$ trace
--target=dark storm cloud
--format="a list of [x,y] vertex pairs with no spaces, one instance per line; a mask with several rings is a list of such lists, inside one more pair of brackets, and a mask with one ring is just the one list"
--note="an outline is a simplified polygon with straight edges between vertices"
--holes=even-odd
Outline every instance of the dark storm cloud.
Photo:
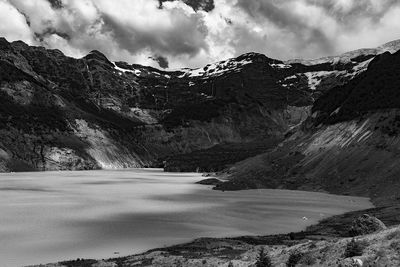
[[106,14],[102,14],[102,18],[104,22],[104,30],[111,33],[121,48],[133,53],[137,52],[143,49],[148,48],[157,53],[169,54],[174,56],[184,54],[192,56],[196,55],[202,49],[207,49],[207,45],[204,38],[207,36],[207,29],[202,27],[203,23],[200,16],[194,14],[187,16],[176,12],[174,27],[167,31],[160,29],[154,29],[150,31],[132,26],[127,25],[120,21],[116,18]]
[[158,63],[158,64],[161,68],[165,69],[169,68],[169,63],[167,58],[159,55],[154,55],[156,56],[148,57],[151,59]]

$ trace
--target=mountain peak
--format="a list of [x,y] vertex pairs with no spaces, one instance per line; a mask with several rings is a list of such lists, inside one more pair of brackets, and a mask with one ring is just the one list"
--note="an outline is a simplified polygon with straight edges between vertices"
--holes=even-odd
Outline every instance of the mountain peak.
[[87,56],[93,55],[105,58],[107,58],[103,53],[97,50],[91,50],[88,54]]
[[101,62],[105,63],[109,65],[114,66],[114,65],[104,54],[97,50],[93,50],[89,52],[89,54],[84,57],[85,59],[90,60],[97,60]]
[[236,58],[238,61],[245,60],[250,60],[254,62],[269,62],[274,60],[269,58],[265,55],[260,53],[254,52],[250,52],[241,55]]
[[[30,46],[24,42],[20,40],[17,41],[15,41],[11,43],[13,47],[23,50],[24,49],[26,49]],[[37,47],[40,49],[41,49],[41,47]]]
[[0,49],[4,49],[10,46],[10,43],[5,39],[7,38],[1,37],[0,38]]

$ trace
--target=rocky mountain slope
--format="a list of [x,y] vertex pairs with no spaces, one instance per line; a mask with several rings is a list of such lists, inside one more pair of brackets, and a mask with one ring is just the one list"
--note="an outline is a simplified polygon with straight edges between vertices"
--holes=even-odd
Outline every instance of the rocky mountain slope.
[[312,108],[312,114],[297,131],[293,131],[289,137],[270,152],[243,161],[230,168],[225,175],[230,180],[217,186],[218,189],[229,190],[264,187],[314,190],[327,191],[332,193],[358,195],[371,197],[375,204],[379,206],[400,204],[400,180],[398,179],[400,171],[399,143],[400,137],[399,111],[400,105],[400,51],[393,54],[387,52],[376,57],[371,61],[367,70],[346,84],[330,89],[315,102]]
[[[222,160],[217,169],[268,150],[283,139],[288,131],[305,120],[315,99],[330,89],[360,75],[376,55],[386,50],[397,48],[396,44],[371,52],[370,50],[350,56],[350,60],[335,62],[323,60],[311,65],[300,62],[284,62],[269,58],[261,54],[251,53],[196,69],[185,69],[174,71],[162,71],[154,68],[120,62],[110,62],[100,51],[93,51],[82,59],[67,58],[61,51],[29,46],[21,42],[9,42],[2,37],[0,44],[0,164],[0,171],[90,169],[153,166],[162,166],[163,160],[173,170],[180,170],[180,155],[194,155],[198,152],[216,147],[225,155],[225,147],[229,147],[226,156],[217,157]],[[201,156],[194,160],[189,156],[190,165],[183,170],[198,170],[205,157]],[[246,154],[242,155],[242,148],[248,148]],[[206,163],[204,170],[209,170]]]
[[[322,95],[331,89],[345,84],[354,78],[357,77],[367,70],[368,66],[373,59],[379,55],[386,52],[394,52],[400,49],[400,41],[394,41],[373,49],[362,49],[346,53],[340,56],[323,58],[314,60],[295,60],[284,62],[273,60],[270,65],[284,73],[284,78],[277,78],[277,82],[284,90],[281,90],[281,96],[285,94],[285,90],[309,91],[311,104]],[[279,139],[275,139],[271,144],[271,139],[267,140],[260,143],[253,143],[240,146],[236,144],[224,144],[231,149],[223,149],[219,146],[214,149],[195,151],[188,154],[182,154],[168,158],[165,170],[180,171],[220,171],[234,162],[259,154],[260,150],[267,152],[279,143]],[[304,106],[302,103],[301,108],[290,106],[287,107],[287,111],[298,120],[290,122],[288,132],[292,130],[309,116],[310,106]],[[214,64],[207,66],[203,69],[193,70],[198,75],[202,75],[207,76],[212,74],[209,69],[213,70],[217,67]],[[217,63],[220,65],[231,65],[237,62],[228,61]],[[259,149],[247,149],[255,147]],[[284,139],[281,135],[280,141]],[[244,154],[243,150],[249,152]]]

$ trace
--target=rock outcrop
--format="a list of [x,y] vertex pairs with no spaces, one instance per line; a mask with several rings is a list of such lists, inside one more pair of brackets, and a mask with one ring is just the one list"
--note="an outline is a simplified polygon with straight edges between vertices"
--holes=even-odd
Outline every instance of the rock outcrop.
[[353,221],[352,225],[349,231],[350,236],[356,236],[369,234],[386,229],[386,227],[384,223],[375,217],[371,216],[367,214],[364,214]]

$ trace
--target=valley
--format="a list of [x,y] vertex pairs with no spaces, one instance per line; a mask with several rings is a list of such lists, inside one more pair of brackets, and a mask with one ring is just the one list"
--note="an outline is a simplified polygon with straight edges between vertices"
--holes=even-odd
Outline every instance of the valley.
[[[108,168],[162,166],[165,160],[169,167],[179,171],[179,166],[174,166],[175,157],[225,144],[248,147],[248,156],[255,155],[269,147],[250,144],[282,140],[287,132],[308,118],[312,105],[321,94],[336,86],[340,85],[364,72],[372,58],[386,51],[395,51],[398,46],[394,42],[378,49],[362,50],[337,58],[322,59],[311,63],[299,61],[285,62],[269,58],[261,54],[251,53],[196,69],[185,69],[174,71],[162,71],[154,68],[120,62],[110,62],[100,51],[93,51],[82,59],[67,58],[60,51],[28,46],[22,42],[9,42],[3,38],[0,42],[1,83],[0,97],[3,104],[0,108],[1,137],[0,150],[0,171],[47,170],[78,170]],[[226,158],[223,165],[232,164],[244,158],[235,156]],[[199,167],[195,161],[191,164],[190,171],[194,171]],[[202,167],[205,172],[212,169]]]
[[[356,50],[342,55],[312,60],[278,60],[256,53],[249,53],[199,68],[169,71],[123,62],[113,62],[96,50],[79,59],[66,57],[61,51],[29,46],[21,41],[11,42],[0,38],[0,170],[5,176],[28,171],[40,176],[52,175],[52,171],[93,171],[100,173],[120,169],[157,167],[165,170],[161,176],[189,172],[209,173],[204,177],[198,176],[186,186],[207,188],[207,193],[219,197],[229,195],[232,202],[238,201],[240,195],[246,195],[246,199],[272,196],[279,192],[340,195],[344,198],[360,197],[371,200],[372,204],[337,210],[329,218],[295,215],[298,221],[291,218],[286,220],[307,223],[298,228],[275,229],[281,222],[269,225],[271,233],[260,210],[250,210],[254,203],[234,215],[235,220],[244,214],[256,217],[262,228],[249,232],[250,222],[242,222],[248,230],[240,231],[200,232],[165,244],[170,245],[186,242],[203,235],[215,238],[201,238],[185,244],[151,250],[142,254],[104,260],[80,260],[46,265],[75,267],[92,266],[114,267],[119,266],[226,266],[248,266],[255,263],[260,247],[265,248],[275,263],[283,263],[295,251],[318,258],[313,264],[340,264],[329,259],[336,256],[344,265],[347,258],[341,259],[345,245],[350,241],[349,230],[354,220],[365,213],[376,217],[390,228],[360,235],[359,239],[369,244],[364,247],[372,258],[361,258],[366,262],[385,258],[390,266],[397,263],[396,248],[398,233],[400,197],[399,162],[399,92],[400,41],[393,41],[377,48]],[[141,250],[123,253],[128,255],[163,246],[153,243]],[[209,178],[214,179],[208,186],[194,183]],[[9,193],[21,190],[6,185],[3,189]],[[106,186],[111,191],[113,181],[98,181]],[[386,249],[384,256],[375,243]],[[27,191],[43,190],[35,187]],[[74,172],[70,176],[81,175]]]

